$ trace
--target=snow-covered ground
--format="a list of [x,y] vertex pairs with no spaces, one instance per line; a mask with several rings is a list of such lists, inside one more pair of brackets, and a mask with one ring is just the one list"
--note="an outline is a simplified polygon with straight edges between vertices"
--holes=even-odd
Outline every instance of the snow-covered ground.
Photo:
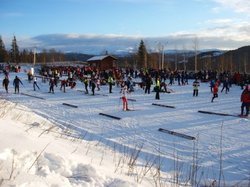
[[[38,84],[41,89],[37,91],[33,91],[32,83],[28,82],[26,74],[23,67],[21,73],[10,73],[10,93],[6,94],[3,87],[0,91],[1,96],[0,123],[0,183],[4,186],[16,185],[21,186],[158,186],[173,186],[177,183],[185,185],[189,184],[198,185],[205,184],[247,186],[250,180],[250,123],[249,119],[230,116],[209,115],[197,112],[201,110],[237,115],[240,111],[240,97],[242,90],[237,86],[232,86],[228,94],[222,93],[211,103],[212,96],[208,83],[201,83],[198,97],[192,97],[192,79],[187,86],[174,85],[170,87],[175,93],[160,93],[161,100],[155,100],[155,93],[145,94],[139,87],[135,86],[135,91],[127,97],[136,101],[129,101],[130,111],[122,111],[120,88],[115,87],[112,94],[108,94],[108,86],[102,86],[95,96],[83,94],[84,85],[80,83],[73,89],[67,88],[65,93],[61,92],[58,86],[55,90],[55,94],[48,93],[48,83],[43,83],[38,78]],[[191,136],[197,139],[191,140],[158,131],[159,127],[165,129]],[[14,94],[13,79],[17,74],[25,85],[20,87],[20,94]],[[121,121],[98,114],[103,113],[119,117]],[[176,108],[169,108],[152,105],[152,103],[165,104]],[[61,104],[66,103],[78,106],[78,109]],[[43,99],[28,96],[23,94],[27,94],[43,98]],[[3,74],[0,75],[0,82],[3,78]]]

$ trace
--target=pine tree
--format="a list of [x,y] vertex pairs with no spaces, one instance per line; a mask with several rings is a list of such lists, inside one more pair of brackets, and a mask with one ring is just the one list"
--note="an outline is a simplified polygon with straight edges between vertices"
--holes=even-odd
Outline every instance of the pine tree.
[[19,63],[20,62],[19,53],[19,48],[17,44],[16,38],[15,35],[12,41],[10,53],[11,62],[15,63]]
[[7,60],[7,51],[6,51],[4,43],[1,36],[0,37],[0,62],[6,62]]
[[33,52],[31,51],[29,51],[25,49],[22,49],[24,50],[20,52],[20,61],[24,63],[32,63],[33,61]]
[[147,68],[147,50],[143,41],[144,40],[141,40],[138,50],[138,64],[139,68]]

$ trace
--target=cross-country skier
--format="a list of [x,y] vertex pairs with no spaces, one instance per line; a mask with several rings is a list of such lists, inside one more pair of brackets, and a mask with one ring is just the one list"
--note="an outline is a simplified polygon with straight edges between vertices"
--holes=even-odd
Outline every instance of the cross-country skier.
[[92,78],[90,83],[91,85],[92,95],[95,95],[96,81],[94,78]]
[[64,79],[61,81],[61,85],[60,90],[64,90],[63,91],[65,94],[66,90],[67,81],[68,80]]
[[84,79],[85,91],[85,93],[88,94],[88,82],[89,82],[86,76]]
[[112,75],[109,75],[108,79],[109,89],[109,93],[112,93],[112,86],[114,82]]
[[158,77],[156,81],[155,91],[156,91],[155,99],[160,100],[160,93],[161,85],[160,87],[161,82],[160,84],[160,78]]
[[243,116],[244,111],[244,107],[246,109],[246,113],[245,116],[248,116],[249,115],[250,99],[250,85],[249,85],[247,86],[246,86],[241,95],[241,103],[242,101],[241,110],[241,116]]
[[23,85],[22,81],[16,76],[14,80],[13,81],[13,85],[15,89],[15,95],[17,91],[18,94],[19,93],[19,89],[20,83]]
[[229,91],[229,81],[227,77],[226,77],[223,82],[223,87],[221,91],[222,93],[224,89],[226,90],[225,93],[227,94]]
[[55,79],[53,77],[50,79],[49,86],[50,86],[49,89],[49,93],[53,92],[51,93],[55,94],[54,93]]
[[125,111],[129,110],[128,107],[128,103],[127,96],[128,90],[127,85],[123,83],[121,90],[122,95],[122,99],[121,97],[123,104],[123,110]]
[[8,76],[5,76],[4,80],[3,78],[3,84],[2,82],[4,89],[5,87],[6,93],[8,93],[8,89],[9,81]]
[[146,83],[145,94],[147,93],[150,94],[151,85],[152,83],[152,79],[150,75],[148,74],[146,74],[145,85]]
[[216,82],[213,88],[213,97],[211,101],[212,102],[213,102],[214,98],[218,98],[218,83]]
[[40,89],[37,83],[37,78],[35,76],[33,79],[33,86],[35,92],[36,90],[36,86],[40,91]]
[[198,93],[200,84],[197,78],[196,78],[194,82],[193,83],[193,96],[198,96]]

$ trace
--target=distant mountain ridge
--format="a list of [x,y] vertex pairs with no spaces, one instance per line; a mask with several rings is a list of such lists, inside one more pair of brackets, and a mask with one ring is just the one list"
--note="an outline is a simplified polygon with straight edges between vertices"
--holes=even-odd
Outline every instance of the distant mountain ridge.
[[94,55],[80,53],[76,53],[70,52],[72,53],[65,53],[65,59],[68,61],[81,61],[85,62],[90,58],[94,56]]

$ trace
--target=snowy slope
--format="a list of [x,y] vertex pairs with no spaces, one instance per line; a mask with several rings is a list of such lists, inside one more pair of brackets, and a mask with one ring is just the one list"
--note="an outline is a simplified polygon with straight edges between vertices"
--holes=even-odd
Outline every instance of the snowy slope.
[[[42,166],[41,173],[47,176],[51,172],[60,176],[74,176],[75,169],[88,168],[87,171],[92,172],[96,179],[88,183],[93,186],[112,186],[106,180],[99,177],[109,174],[108,177],[115,178],[117,173],[133,175],[128,179],[120,180],[113,186],[129,186],[131,181],[134,185],[143,178],[144,185],[138,184],[144,186],[154,186],[161,177],[161,184],[177,182],[189,183],[193,180],[200,184],[222,183],[229,185],[243,185],[248,183],[250,168],[250,153],[249,148],[250,124],[249,120],[232,116],[221,116],[198,113],[199,110],[211,111],[230,114],[238,114],[240,110],[240,95],[242,91],[239,87],[233,86],[228,94],[220,93],[213,103],[210,102],[212,97],[208,83],[201,83],[199,97],[192,97],[192,85],[182,86],[174,85],[170,87],[176,92],[169,94],[161,93],[161,100],[156,101],[154,93],[147,95],[138,87],[129,96],[135,102],[129,101],[129,108],[134,110],[126,112],[122,111],[119,88],[114,88],[114,93],[108,94],[107,86],[102,86],[100,91],[95,96],[87,95],[80,91],[84,89],[84,85],[78,82],[75,89],[67,89],[65,94],[56,88],[55,94],[48,93],[48,83],[42,83],[40,79],[37,81],[42,90],[33,91],[32,83],[28,83],[26,74],[22,72],[17,74],[22,80],[24,85],[19,92],[45,98],[40,99],[20,94],[13,94],[12,80],[16,74],[11,74],[10,94],[6,94],[2,88],[1,93],[1,98],[10,101],[23,110],[17,111],[15,115],[8,109],[8,115],[12,116],[11,125],[13,129],[8,129],[9,133],[14,132],[25,142],[24,146],[12,143],[17,141],[8,140],[1,148],[2,155],[12,155],[11,148],[19,152],[18,156],[28,156],[29,160],[34,160],[36,156],[27,146],[34,147],[25,143],[31,141],[38,146],[37,153],[46,147],[39,158],[48,165],[45,170]],[[197,140],[189,140],[158,131],[159,127],[195,137]],[[70,163],[65,164],[65,162],[74,162],[69,158],[84,157],[87,164],[95,164],[87,159],[90,158],[98,162],[97,167]],[[107,173],[100,169],[105,175],[99,175],[95,169],[100,165],[108,165]],[[152,164],[154,169],[150,169],[145,178],[140,173],[143,167]],[[103,113],[116,116],[122,119],[116,120],[98,114]],[[157,103],[175,106],[175,108],[168,108],[151,105]],[[66,177],[62,180],[69,186],[76,183]],[[69,167],[71,175],[67,175],[62,172],[62,167]],[[22,114],[28,110],[36,114],[26,117]],[[61,103],[68,103],[78,106],[78,109],[63,105]],[[79,185],[84,185],[90,180],[79,180]],[[28,172],[38,172],[38,168],[32,167]],[[134,159],[135,163],[131,162],[137,153],[140,160]],[[8,138],[3,132],[1,142]],[[50,146],[53,141],[59,141],[54,146]],[[161,170],[162,174],[156,175],[157,169]],[[66,155],[64,145],[69,147]],[[18,121],[26,126],[18,126]],[[35,143],[39,140],[44,137],[44,141]],[[1,119],[0,124],[4,124],[5,120]],[[73,145],[69,144],[69,140],[74,141]],[[41,174],[37,174],[39,183]],[[80,151],[81,144],[85,148]],[[131,167],[126,168],[129,162]],[[93,148],[95,153],[90,153]],[[9,128],[5,126],[3,131]],[[19,127],[19,131],[13,130]],[[33,138],[29,139],[31,133]],[[114,156],[116,153],[121,156]],[[56,163],[57,166],[50,166]],[[53,183],[49,179],[49,184]],[[55,152],[59,153],[58,157]]]

